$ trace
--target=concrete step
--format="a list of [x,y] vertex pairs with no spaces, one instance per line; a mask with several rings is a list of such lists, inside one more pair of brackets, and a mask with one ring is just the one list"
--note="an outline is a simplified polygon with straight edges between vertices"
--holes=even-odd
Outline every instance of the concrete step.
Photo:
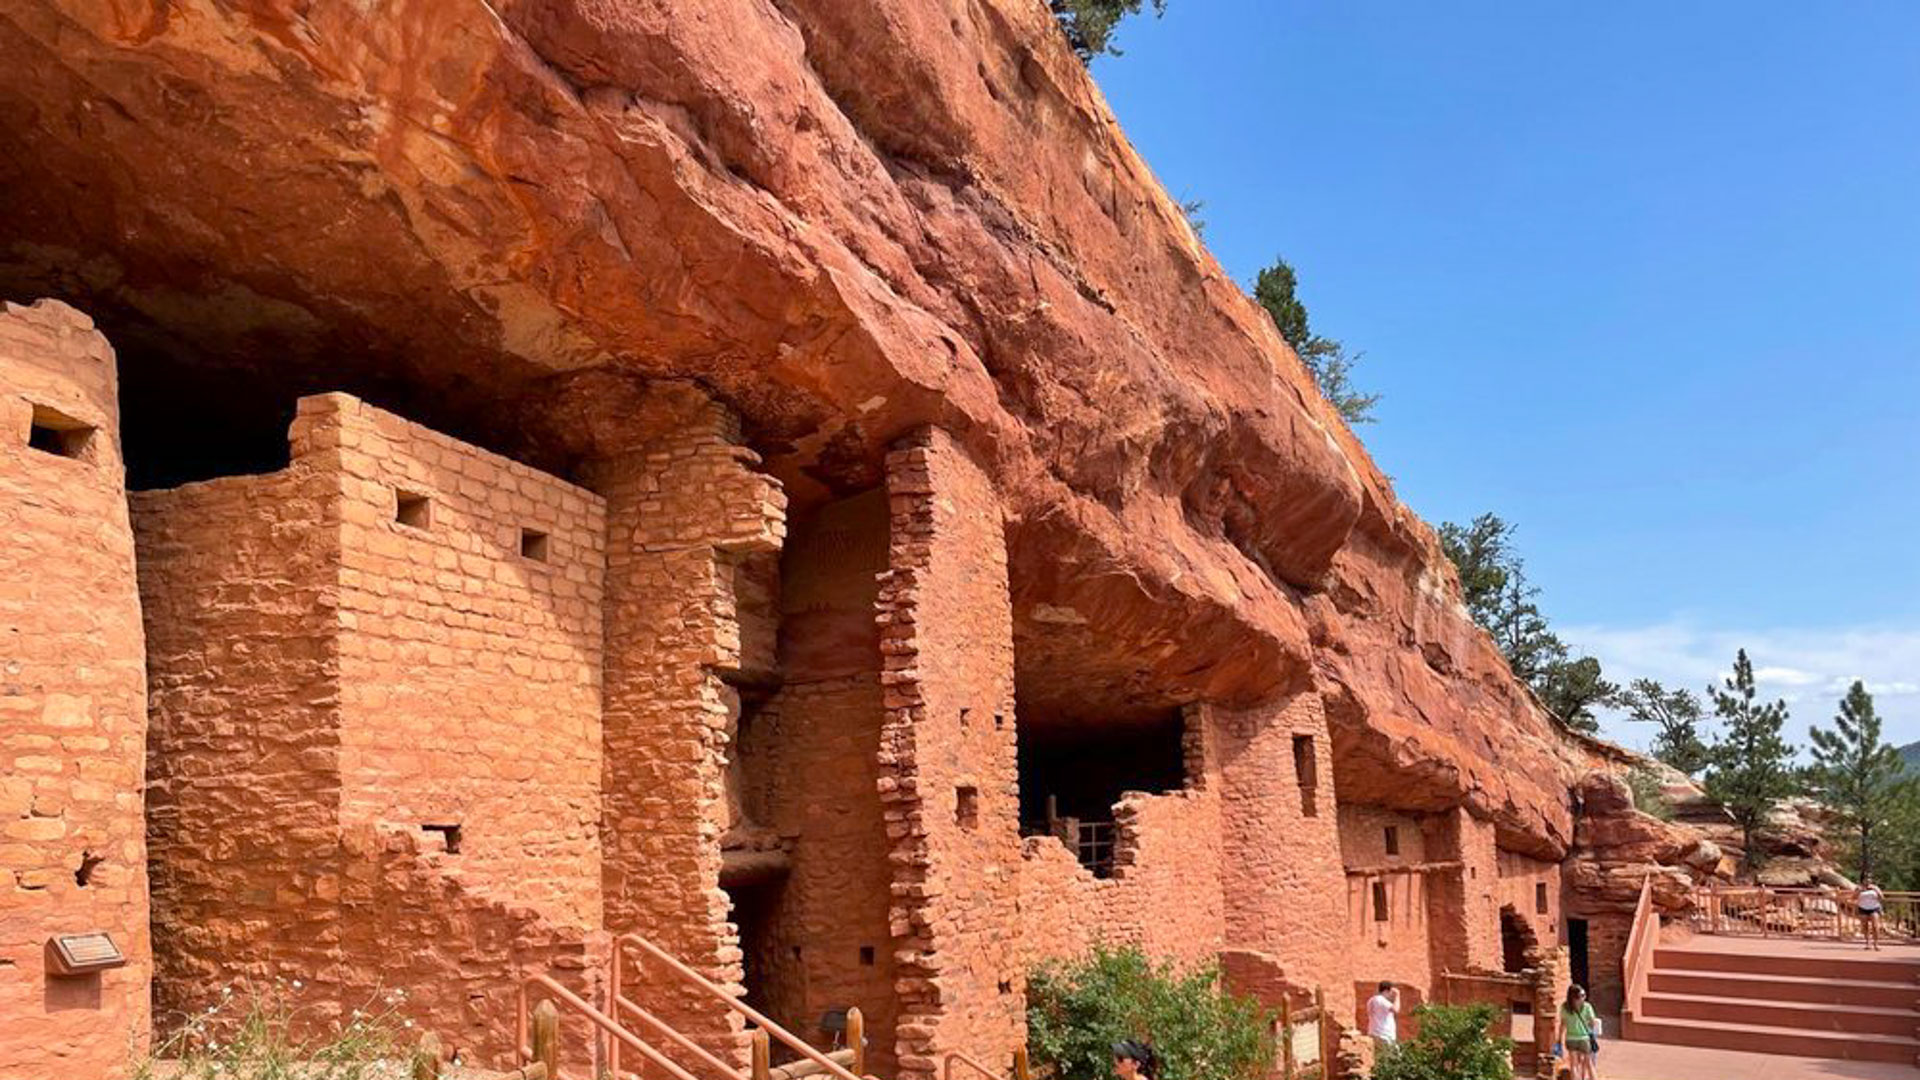
[[1920,985],[1866,980],[1682,970],[1655,970],[1649,973],[1649,992],[1699,996],[1899,1009],[1920,1008]]
[[1920,1037],[1920,1012],[1907,1008],[1882,1008],[1765,1001],[1724,997],[1650,993],[1643,998],[1642,1016],[1821,1031]]
[[[1634,1017],[1624,1024],[1623,1038],[1635,1041],[1772,1054],[1858,1061],[1894,1062],[1913,1065],[1920,1062],[1920,1039],[1890,1035],[1809,1031],[1763,1025],[1724,1023],[1707,1023],[1692,1019]],[[1606,1040],[1602,1037],[1600,1065],[1604,1071]]]
[[1920,987],[1920,959],[1897,959],[1863,951],[1858,959],[1843,954],[1818,956],[1723,952],[1707,949],[1661,947],[1654,950],[1654,970],[1685,970],[1832,978],[1906,984]]

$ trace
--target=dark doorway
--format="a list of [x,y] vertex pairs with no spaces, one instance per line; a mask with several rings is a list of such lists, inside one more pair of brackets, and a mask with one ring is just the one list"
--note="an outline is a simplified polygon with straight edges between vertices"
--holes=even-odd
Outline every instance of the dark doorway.
[[802,981],[801,951],[785,931],[782,909],[786,891],[785,877],[751,884],[727,886],[726,891],[732,903],[732,919],[738,930],[743,965],[744,1003],[792,1029],[806,1030],[795,1013]]
[[1583,919],[1569,919],[1567,923],[1571,978],[1574,983],[1583,987],[1591,987],[1588,951],[1588,922]]

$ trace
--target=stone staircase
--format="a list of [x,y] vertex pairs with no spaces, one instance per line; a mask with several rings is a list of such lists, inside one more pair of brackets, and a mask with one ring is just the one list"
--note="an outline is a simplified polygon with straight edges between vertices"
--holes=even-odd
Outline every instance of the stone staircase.
[[1859,1061],[1920,1063],[1920,958],[1901,958],[1901,953],[1861,953],[1859,957],[1725,952],[1684,946],[1656,946],[1641,1011],[1625,1020],[1623,1036],[1634,1041]]

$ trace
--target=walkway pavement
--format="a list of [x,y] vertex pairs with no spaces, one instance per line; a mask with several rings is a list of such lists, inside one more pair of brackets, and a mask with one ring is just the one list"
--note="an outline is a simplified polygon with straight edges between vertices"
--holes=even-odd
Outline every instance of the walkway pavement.
[[1598,1071],[1600,1080],[1917,1080],[1920,1070],[1912,1066],[1890,1063],[1838,1061],[1631,1042],[1603,1038]]

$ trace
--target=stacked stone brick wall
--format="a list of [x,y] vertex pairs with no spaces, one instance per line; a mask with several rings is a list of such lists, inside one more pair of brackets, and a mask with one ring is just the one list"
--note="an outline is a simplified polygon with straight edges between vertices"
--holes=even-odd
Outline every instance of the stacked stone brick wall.
[[[1347,914],[1352,942],[1352,976],[1357,996],[1366,997],[1383,978],[1401,984],[1409,1008],[1433,996],[1432,947],[1433,925],[1430,918],[1427,880],[1435,871],[1429,863],[1425,816],[1380,807],[1344,804],[1339,807],[1340,841],[1347,873]],[[1393,829],[1395,851],[1388,851],[1387,830]]]
[[1434,971],[1500,970],[1502,962],[1496,832],[1493,824],[1479,820],[1463,808],[1429,818],[1431,826],[1427,834],[1428,852],[1435,861],[1459,863],[1458,868],[1430,875],[1428,887],[1429,916],[1432,923],[1432,966]]
[[1499,849],[1496,853],[1496,906],[1511,908],[1531,929],[1541,943],[1550,945],[1560,941],[1563,911],[1560,867],[1558,863],[1541,860],[1516,852]]
[[1007,917],[1017,901],[1019,850],[1011,613],[1001,507],[989,479],[947,435],[926,429],[889,454],[886,483],[891,505],[890,567],[879,599],[887,715],[880,754],[881,786],[893,866],[891,926],[899,975],[898,1076],[916,1080],[933,1076],[943,1052],[960,1048],[984,1061],[1002,1061],[1024,1037],[1024,989],[1019,950]]
[[[151,971],[142,788],[146,725],[144,659],[132,536],[126,506],[113,353],[88,319],[60,303],[44,302],[31,306],[0,305],[0,550],[0,1020],[0,1077],[106,1077],[121,1075],[147,1039]],[[51,936],[106,931],[128,960],[125,967],[77,977],[56,977],[47,969],[46,946]]]
[[336,909],[345,882],[338,844],[339,797],[338,658],[330,585],[338,572],[330,478],[309,458],[280,474],[225,478],[132,497],[152,685],[148,826],[152,867],[157,1019],[164,1030],[218,1002],[224,989],[237,982],[304,981],[318,1000],[343,1001]]
[[[638,931],[724,989],[741,991],[742,957],[720,880],[722,831],[728,816],[725,773],[739,702],[723,677],[742,668],[742,640],[733,590],[741,561],[778,550],[784,535],[784,497],[774,481],[756,470],[757,456],[741,446],[737,418],[690,385],[665,384],[654,401],[662,425],[636,446],[604,455],[587,468],[590,483],[606,500],[605,648],[603,694],[604,763],[601,826],[606,927],[615,934]],[[745,1060],[739,1020],[680,983],[659,977],[657,964],[645,987],[665,1019],[700,1037],[712,1050]]]
[[[598,918],[597,755],[593,659],[599,623],[592,571],[531,586],[518,560],[522,520],[546,527],[549,560],[566,552],[593,564],[594,499],[343,397],[304,400],[292,428],[292,464],[279,474],[229,478],[134,496],[152,678],[153,810],[150,816],[161,1007],[170,1016],[202,1011],[233,984],[300,986],[301,1017],[317,1028],[402,986],[411,992],[404,1012],[484,1059],[503,1061],[511,1050],[512,1003],[520,967],[571,969],[583,987]],[[398,523],[396,489],[429,498],[418,526]],[[421,824],[461,825],[457,853],[450,833],[423,833]],[[494,499],[504,487],[531,500]]]
[[[424,852],[469,891],[538,910],[556,923],[584,929],[600,925],[600,691],[604,507],[599,496],[343,396],[328,395],[302,401],[301,417],[314,423],[304,453],[338,446],[341,526],[338,600],[344,824],[369,823],[406,831],[441,825]],[[400,499],[425,499],[408,524],[397,520]]]
[[[1223,822],[1223,873],[1227,946],[1269,955],[1282,965],[1286,980],[1301,986],[1324,986],[1330,1010],[1341,1016],[1353,1007],[1348,958],[1350,947],[1328,732],[1319,696],[1309,693],[1246,709],[1206,709],[1209,735],[1217,745],[1208,753],[1220,762],[1221,815]],[[1310,802],[1302,797],[1303,779],[1312,780]],[[1299,775],[1303,764],[1313,775]]]
[[754,827],[772,830],[791,854],[791,871],[779,889],[773,936],[748,958],[750,981],[757,981],[775,1019],[804,1036],[827,1037],[815,1029],[828,1010],[858,1006],[867,1022],[870,1071],[887,1076],[893,1072],[896,976],[889,930],[891,868],[878,788],[880,731],[885,716],[875,604],[888,557],[888,507],[884,491],[877,489],[820,507],[790,533],[780,570],[780,689],[751,722],[747,766],[765,794],[750,801],[747,817]]

